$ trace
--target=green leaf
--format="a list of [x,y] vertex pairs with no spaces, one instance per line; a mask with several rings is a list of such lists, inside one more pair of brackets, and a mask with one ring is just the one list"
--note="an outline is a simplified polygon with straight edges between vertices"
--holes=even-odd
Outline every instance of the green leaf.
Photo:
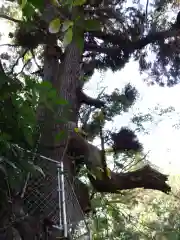
[[32,168],[32,170],[36,171],[42,174],[43,176],[44,178],[45,176],[45,175],[41,167],[38,166],[33,163],[34,162],[28,161],[29,164]]
[[35,7],[29,2],[27,2],[25,6],[24,6],[22,10],[23,18],[24,16],[26,20],[30,19],[31,21],[32,17],[33,16],[34,16],[35,11]]
[[29,127],[25,126],[22,126],[23,130],[24,136],[27,142],[30,146],[33,146],[33,140],[32,131]]
[[72,40],[73,35],[73,31],[71,27],[66,31],[66,32],[64,36],[63,42],[64,46],[66,46],[70,44]]
[[82,53],[84,49],[84,38],[81,36],[80,36],[75,39],[77,40],[75,40],[77,45],[81,52]]
[[36,9],[41,10],[44,8],[44,0],[28,0],[28,3],[32,4]]
[[73,5],[74,6],[81,6],[86,3],[87,0],[74,0]]
[[50,22],[49,27],[49,32],[53,34],[54,34],[58,33],[60,29],[61,23],[59,18],[56,18]]
[[68,103],[68,101],[64,99],[58,98],[57,98],[55,102],[57,105],[67,105]]
[[71,21],[67,20],[63,22],[62,30],[63,32],[67,31],[70,27],[72,27],[74,23]]
[[23,61],[24,59],[24,63],[27,63],[32,57],[32,56],[31,52],[28,51],[24,56]]
[[97,31],[101,29],[101,26],[99,21],[94,19],[95,20],[91,19],[93,20],[89,19],[91,20],[85,20],[84,25],[85,29],[88,31]]
[[52,85],[50,81],[44,81],[39,84],[40,88],[52,88]]
[[75,30],[74,31],[74,39],[81,52],[82,53],[84,49],[84,35],[82,29],[81,29],[76,26]]
[[60,5],[58,1],[59,0],[51,0],[51,2],[54,6],[58,7]]
[[21,8],[23,9],[27,3],[27,0],[20,0],[19,2],[21,3],[19,3]]
[[15,170],[19,170],[18,169],[15,164],[11,161],[7,160],[9,159],[3,158],[5,163],[6,163],[10,166]]
[[67,6],[68,4],[68,7],[71,7],[73,3],[73,0],[67,0],[63,1],[60,2],[62,2],[62,6]]
[[57,135],[56,133],[55,140],[57,142],[58,142],[62,140],[65,136],[65,132],[63,131],[59,132]]
[[56,89],[52,89],[49,91],[48,91],[47,95],[48,94],[47,98],[52,99],[57,99],[57,93]]
[[45,176],[45,175],[42,169],[43,168],[41,168],[38,166],[34,164],[33,165],[34,170],[35,170],[43,175],[44,178]]

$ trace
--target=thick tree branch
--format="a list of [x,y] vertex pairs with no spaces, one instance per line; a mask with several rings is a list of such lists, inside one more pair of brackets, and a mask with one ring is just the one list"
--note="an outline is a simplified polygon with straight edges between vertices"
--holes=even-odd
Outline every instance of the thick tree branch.
[[95,44],[93,44],[85,43],[84,47],[85,51],[93,51],[106,54],[111,54],[115,52],[116,50],[116,52],[122,50],[120,47],[105,47],[99,46]]
[[112,34],[105,33],[100,31],[91,31],[90,34],[94,37],[99,38],[104,41],[107,42],[112,42],[112,43],[120,45],[122,43],[124,46],[125,42],[125,41],[129,43],[131,43],[130,39],[129,41],[129,37],[128,33],[126,36],[126,32],[128,30],[124,29],[124,31],[125,33],[119,32],[121,31],[116,31]]
[[98,192],[113,193],[117,193],[121,190],[132,189],[137,188],[152,189],[161,191],[165,193],[167,193],[171,190],[170,186],[166,183],[168,176],[161,173],[155,170],[149,166],[146,166],[142,168],[132,172],[123,173],[119,173],[111,172],[111,179],[106,179],[102,180],[96,179],[89,175],[89,178],[93,186]]
[[83,92],[82,91],[81,89],[77,89],[77,96],[80,104],[84,104],[83,103],[88,105],[93,106],[97,108],[100,108],[104,106],[105,104],[104,102],[98,99],[92,98],[88,96]]
[[122,51],[130,53],[134,52],[135,50],[139,50],[143,48],[149,44],[156,43],[154,42],[159,41],[170,37],[174,37],[180,35],[180,30],[178,29],[172,29],[171,27],[171,29],[164,31],[152,33],[150,33],[145,37],[141,38],[141,39],[134,42],[130,41],[124,41],[123,45],[122,43],[121,45],[122,40],[122,36],[119,40],[119,47],[104,47],[98,46],[94,44],[90,44],[86,43],[85,46],[85,50],[88,51],[95,51],[100,53],[111,54],[109,55]]
[[158,32],[148,34],[147,36],[135,42],[132,42],[130,48],[131,48],[131,52],[133,52],[135,50],[139,49],[139,50],[143,48],[149,44],[155,43],[157,41],[163,40],[170,37],[174,37],[180,35],[180,29],[169,29],[169,30]]
[[[170,186],[166,183],[168,176],[161,173],[154,169],[149,166],[146,166],[142,168],[132,172],[123,173],[119,173],[111,172],[111,178],[100,179],[92,177],[92,175],[89,175],[89,178],[93,186],[98,192],[113,193],[117,193],[121,190],[131,189],[138,188],[152,189],[161,191],[167,193],[171,190]],[[74,138],[71,138],[69,144],[69,150],[75,154],[75,158],[79,156],[79,160],[78,160],[80,164],[83,162],[92,170],[101,165],[102,164],[101,159],[101,152],[96,147],[91,144],[89,144],[81,138],[74,135]],[[78,164],[77,160],[75,164]],[[98,164],[100,160],[100,165]]]

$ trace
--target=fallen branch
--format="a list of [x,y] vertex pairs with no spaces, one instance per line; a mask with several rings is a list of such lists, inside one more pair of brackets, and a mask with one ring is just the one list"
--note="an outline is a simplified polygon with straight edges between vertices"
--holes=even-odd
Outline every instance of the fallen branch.
[[158,190],[168,194],[171,190],[171,188],[166,182],[168,178],[168,176],[161,173],[147,165],[147,166],[132,172],[123,173],[119,173],[111,172],[111,179],[102,179],[104,180],[95,179],[91,176],[90,175],[88,176],[93,186],[98,192],[111,193],[117,193],[121,190],[140,188]]

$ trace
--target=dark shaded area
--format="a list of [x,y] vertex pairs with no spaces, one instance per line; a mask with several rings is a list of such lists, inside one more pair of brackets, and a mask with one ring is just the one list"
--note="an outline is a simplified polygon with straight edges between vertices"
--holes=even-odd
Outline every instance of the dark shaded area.
[[112,146],[115,153],[116,155],[116,153],[128,151],[139,152],[143,150],[143,146],[142,145],[137,138],[137,137],[133,131],[129,129],[125,128],[121,128],[121,130],[117,133],[112,133],[111,137],[112,137],[113,142],[113,146]]

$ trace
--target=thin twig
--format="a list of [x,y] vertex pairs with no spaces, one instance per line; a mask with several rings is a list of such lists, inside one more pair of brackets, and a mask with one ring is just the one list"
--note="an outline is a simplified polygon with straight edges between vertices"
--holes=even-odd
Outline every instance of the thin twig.
[[68,148],[69,141],[69,137],[68,136],[66,143],[62,156],[60,160],[60,162],[62,162],[64,158]]
[[24,58],[25,54],[29,51],[28,50],[24,50],[23,52],[17,59],[13,65],[11,69],[10,75],[11,74],[12,74],[14,70],[15,67],[18,63],[21,58]]
[[0,47],[6,47],[4,46],[13,47],[19,47],[19,45],[17,44],[0,44]]
[[[83,119],[82,124],[82,128],[85,129],[87,125],[88,120],[91,114],[96,108],[94,107],[89,107],[88,112],[87,110],[86,116],[84,113],[85,116],[82,117],[82,121]],[[101,99],[100,98],[104,92],[106,88],[104,87],[100,93],[98,94],[97,99]]]
[[145,19],[146,24],[147,24],[147,20],[148,12],[149,0],[147,0],[146,5]]
[[105,145],[104,141],[103,130],[102,123],[100,123],[100,133],[101,147],[101,159],[104,170],[104,176],[105,178],[109,177],[107,175],[107,166],[105,152],[105,148],[104,144]]
[[29,174],[28,172],[27,177],[25,181],[25,183],[23,187],[22,192],[20,196],[23,200],[27,187],[28,183],[28,182],[30,178],[30,172]]
[[14,75],[16,76],[16,77],[23,72],[26,66],[30,63],[31,59],[29,59],[23,66],[21,70],[22,71],[20,71]]
[[[134,162],[134,159],[129,163],[122,168],[122,171],[125,169],[129,166],[129,169],[130,167],[132,168],[134,166],[143,161],[143,160],[145,160],[150,151],[147,152],[142,158],[137,161],[137,162],[133,163]],[[133,164],[132,163],[133,163]],[[132,164],[132,165],[131,164]]]
[[41,68],[37,62],[36,59],[35,55],[33,50],[31,50],[31,53],[33,57],[33,59],[39,70],[40,68],[41,70]]

